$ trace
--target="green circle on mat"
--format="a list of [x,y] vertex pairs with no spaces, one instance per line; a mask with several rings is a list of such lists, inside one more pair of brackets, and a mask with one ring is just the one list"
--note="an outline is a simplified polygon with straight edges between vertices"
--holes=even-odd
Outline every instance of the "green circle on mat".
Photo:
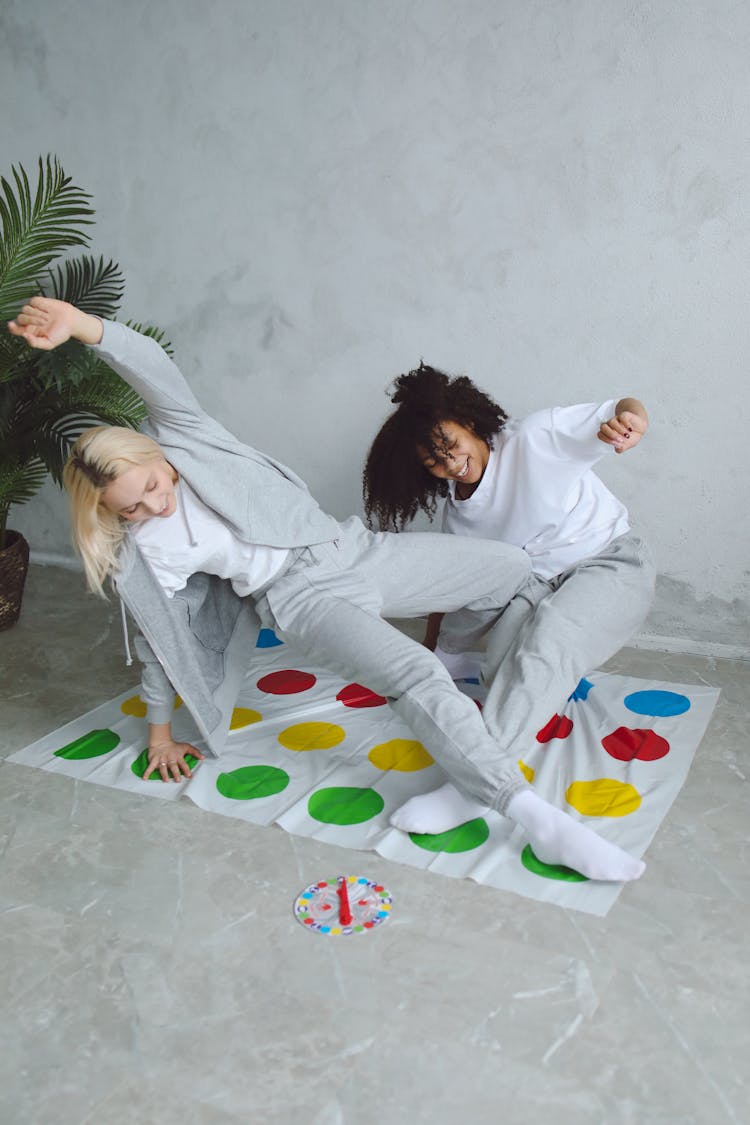
[[379,814],[384,806],[383,798],[374,790],[370,788],[342,787],[330,787],[319,790],[311,795],[308,802],[308,811],[311,817],[323,823],[342,826],[361,823],[370,819]]
[[79,760],[97,757],[108,753],[118,745],[120,741],[119,736],[109,729],[91,731],[56,751],[54,756],[72,760]]
[[573,869],[563,865],[549,865],[538,859],[528,843],[523,850],[521,856],[522,863],[530,872],[546,878],[570,882],[588,881],[587,877],[581,874]]
[[[131,770],[137,777],[143,779],[143,776],[148,767],[148,747],[141,752],[141,754],[131,763]],[[192,771],[198,760],[193,755],[187,754],[184,759]],[[149,776],[148,781],[161,781],[163,780],[158,769]],[[170,772],[169,781],[174,780]]]
[[459,853],[471,850],[480,846],[486,841],[489,835],[489,828],[485,820],[480,817],[467,822],[443,833],[435,834],[425,834],[409,833],[410,838],[414,844],[426,850],[436,852]]
[[222,796],[235,800],[250,800],[268,797],[284,790],[289,785],[290,777],[283,769],[265,765],[255,765],[246,767],[241,767],[227,773],[221,773],[216,780],[216,788]]

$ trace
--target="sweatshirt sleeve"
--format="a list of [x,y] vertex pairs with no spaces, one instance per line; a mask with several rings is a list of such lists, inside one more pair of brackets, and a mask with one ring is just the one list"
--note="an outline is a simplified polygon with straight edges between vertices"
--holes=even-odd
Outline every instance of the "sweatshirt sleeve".
[[206,415],[177,366],[156,341],[117,322],[102,320],[103,334],[100,343],[92,346],[92,350],[114,369],[143,398],[152,421],[186,426],[205,422]]
[[174,709],[175,692],[166,674],[143,635],[139,633],[134,637],[134,646],[139,659],[143,665],[141,683],[141,697],[148,707],[148,723],[161,724],[171,721]]
[[585,466],[592,466],[613,449],[598,439],[598,432],[602,423],[612,417],[617,400],[611,399],[600,404],[588,403],[565,407],[554,407],[550,412],[549,435],[553,449],[561,460]]

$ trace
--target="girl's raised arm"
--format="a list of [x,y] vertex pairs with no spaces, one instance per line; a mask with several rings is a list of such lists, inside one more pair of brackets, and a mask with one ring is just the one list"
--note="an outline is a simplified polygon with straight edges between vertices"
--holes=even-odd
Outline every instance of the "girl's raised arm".
[[25,339],[32,347],[50,350],[72,338],[96,348],[100,355],[142,397],[153,421],[188,426],[199,420],[205,424],[206,416],[178,368],[156,341],[122,324],[86,314],[69,303],[50,298],[33,297],[22,309],[16,318],[8,324],[9,332]]
[[11,334],[22,337],[35,349],[51,350],[72,338],[93,346],[101,341],[103,329],[101,319],[83,312],[72,305],[59,300],[37,296],[24,305],[17,317],[7,325]]

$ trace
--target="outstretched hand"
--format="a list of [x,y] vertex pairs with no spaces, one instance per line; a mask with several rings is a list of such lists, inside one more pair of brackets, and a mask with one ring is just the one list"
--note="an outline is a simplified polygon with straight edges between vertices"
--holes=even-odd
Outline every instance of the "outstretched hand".
[[73,337],[87,344],[95,344],[101,340],[102,326],[99,319],[83,312],[67,302],[36,295],[27,302],[13,321],[9,321],[8,328],[11,334],[21,337],[32,347],[44,350],[52,350]]
[[204,759],[205,755],[189,743],[177,742],[170,738],[151,741],[148,750],[148,766],[143,775],[143,780],[148,780],[152,773],[158,770],[163,781],[173,780],[179,782],[192,776],[192,771],[186,759],[188,755],[200,760]]
[[616,453],[621,454],[636,446],[648,428],[648,422],[643,416],[631,411],[621,411],[606,422],[602,423],[597,436],[603,442],[614,446]]

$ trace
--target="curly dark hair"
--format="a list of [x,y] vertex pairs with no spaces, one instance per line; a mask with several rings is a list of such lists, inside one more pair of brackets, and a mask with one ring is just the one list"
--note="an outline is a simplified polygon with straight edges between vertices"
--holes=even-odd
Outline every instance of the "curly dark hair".
[[382,530],[400,531],[422,509],[432,520],[436,510],[438,498],[448,496],[448,483],[430,474],[423,465],[417,450],[418,446],[438,459],[445,456],[448,448],[440,424],[451,421],[471,430],[492,449],[495,437],[503,428],[508,418],[504,410],[465,376],[452,377],[420,361],[419,367],[399,376],[387,394],[398,407],[385,422],[370,447],[363,472],[363,491],[365,511],[371,527],[375,519]]

